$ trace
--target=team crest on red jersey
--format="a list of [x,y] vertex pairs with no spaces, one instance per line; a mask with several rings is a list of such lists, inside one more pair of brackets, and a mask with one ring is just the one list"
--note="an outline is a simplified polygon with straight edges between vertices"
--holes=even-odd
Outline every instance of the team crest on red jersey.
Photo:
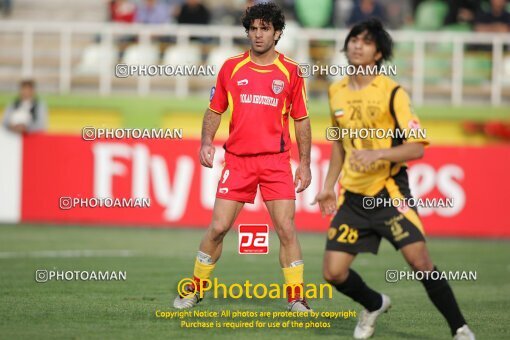
[[283,91],[284,85],[284,84],[283,80],[273,80],[272,87],[273,92],[278,95],[279,94]]

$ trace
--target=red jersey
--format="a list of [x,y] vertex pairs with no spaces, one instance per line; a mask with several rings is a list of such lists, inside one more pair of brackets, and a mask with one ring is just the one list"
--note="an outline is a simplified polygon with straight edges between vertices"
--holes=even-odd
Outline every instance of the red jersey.
[[229,137],[225,145],[225,150],[236,155],[249,155],[279,153],[289,151],[291,144],[289,129],[289,116],[296,120],[307,118],[308,114],[306,103],[306,93],[303,78],[298,76],[298,64],[280,53],[272,64],[263,66],[255,63],[251,60],[249,51],[226,60],[218,75],[216,85],[213,89],[209,109],[214,112],[220,114],[230,107],[231,115],[229,130]]
[[114,2],[111,6],[111,16],[113,22],[121,22],[130,23],[134,22],[136,10],[136,6],[132,3],[128,2]]

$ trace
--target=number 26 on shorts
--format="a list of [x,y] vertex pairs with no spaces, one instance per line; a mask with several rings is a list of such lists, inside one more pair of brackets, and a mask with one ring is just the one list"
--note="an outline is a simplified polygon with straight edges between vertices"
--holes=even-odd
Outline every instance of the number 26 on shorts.
[[349,227],[347,224],[343,224],[336,228],[330,228],[328,231],[328,237],[331,241],[337,234],[339,234],[338,238],[336,240],[337,242],[342,243],[347,243],[352,244],[356,242],[358,238],[358,230],[354,228]]

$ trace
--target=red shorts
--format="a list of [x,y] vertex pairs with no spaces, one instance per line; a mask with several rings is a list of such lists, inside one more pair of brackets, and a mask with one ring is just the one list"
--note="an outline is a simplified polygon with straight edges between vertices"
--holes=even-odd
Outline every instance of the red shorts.
[[260,190],[264,201],[277,200],[294,200],[296,197],[295,192],[289,152],[249,156],[237,156],[231,153],[225,152],[225,165],[220,178],[218,185],[216,197],[223,199],[232,200],[249,203],[254,203],[255,197],[257,192],[257,188],[260,184]]

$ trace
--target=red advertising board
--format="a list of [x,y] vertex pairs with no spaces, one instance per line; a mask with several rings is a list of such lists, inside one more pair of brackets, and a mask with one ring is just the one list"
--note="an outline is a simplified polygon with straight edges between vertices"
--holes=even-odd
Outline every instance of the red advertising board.
[[[198,161],[199,140],[107,140],[85,141],[78,136],[50,135],[33,135],[24,137],[21,221],[26,222],[37,222],[71,224],[116,225],[167,227],[206,227],[210,220],[217,183],[222,169],[223,151],[219,142],[213,169],[203,168]],[[510,191],[510,184],[506,177],[510,172],[510,146],[486,146],[482,147],[429,147],[423,159],[410,164],[409,175],[411,187],[415,196],[425,198],[453,198],[454,206],[446,208],[419,209],[428,235],[460,236],[510,236],[510,220],[505,213],[506,193]],[[317,206],[310,205],[323,183],[330,156],[330,144],[313,144],[311,166],[313,179],[309,188],[298,196],[296,203],[296,224],[298,229],[304,231],[324,231],[328,228],[329,218],[322,218]],[[150,207],[140,208],[100,207],[75,207],[67,210],[59,207],[61,197],[80,199],[95,197],[104,198],[150,198]],[[254,205],[247,204],[235,224],[272,224],[259,194]],[[293,148],[293,166],[297,165],[297,149]]]

